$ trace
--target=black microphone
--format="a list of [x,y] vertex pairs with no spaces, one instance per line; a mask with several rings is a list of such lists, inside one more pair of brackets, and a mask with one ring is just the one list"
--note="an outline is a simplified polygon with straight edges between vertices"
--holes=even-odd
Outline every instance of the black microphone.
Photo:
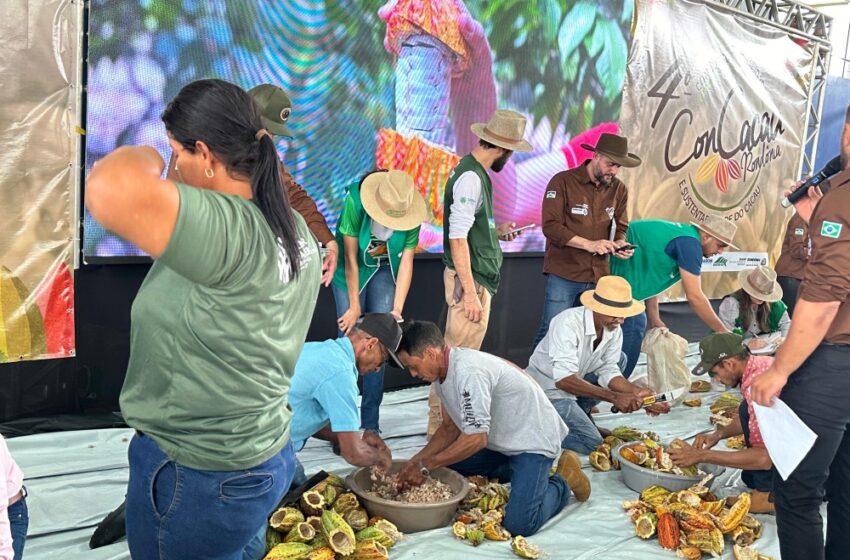
[[[806,181],[797,189],[792,192],[786,197],[782,199],[781,204],[782,208],[787,208],[802,198],[806,196],[810,187],[818,185],[825,180],[836,174],[842,170],[841,159],[839,155],[831,160],[815,175],[811,177]],[[825,186],[820,190],[824,193],[829,189]]]

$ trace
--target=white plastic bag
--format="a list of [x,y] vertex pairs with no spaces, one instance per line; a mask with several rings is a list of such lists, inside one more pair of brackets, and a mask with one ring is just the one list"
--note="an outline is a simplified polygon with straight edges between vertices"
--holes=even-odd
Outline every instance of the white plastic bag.
[[[657,393],[665,392],[691,385],[691,372],[684,362],[688,349],[688,344],[685,339],[666,328],[653,328],[647,332],[642,344],[642,350],[647,356],[647,372],[646,385]],[[675,399],[671,404],[680,404],[687,396],[687,390],[683,395]]]

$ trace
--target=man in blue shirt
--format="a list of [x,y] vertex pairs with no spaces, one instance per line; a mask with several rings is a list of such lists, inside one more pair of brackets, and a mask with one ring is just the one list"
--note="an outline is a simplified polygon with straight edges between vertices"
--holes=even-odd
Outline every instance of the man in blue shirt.
[[[367,430],[360,435],[360,414],[357,404],[358,391],[357,382],[358,376],[374,372],[389,360],[401,368],[395,353],[403,333],[394,316],[388,313],[370,313],[361,318],[347,335],[339,338],[305,344],[296,366],[288,398],[289,405],[293,412],[290,428],[290,438],[296,452],[303,448],[308,438],[315,437],[339,445],[341,456],[350,464],[357,466],[378,465],[387,469],[391,464],[390,450],[376,433]],[[304,471],[300,468],[292,485],[297,485]]]

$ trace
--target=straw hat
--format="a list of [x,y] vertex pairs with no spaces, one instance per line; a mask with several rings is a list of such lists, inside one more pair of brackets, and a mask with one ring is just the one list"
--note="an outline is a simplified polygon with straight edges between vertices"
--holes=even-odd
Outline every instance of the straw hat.
[[628,152],[628,140],[624,137],[609,133],[602,133],[599,138],[595,147],[592,147],[586,144],[581,144],[581,147],[587,150],[599,153],[606,156],[616,163],[624,167],[638,167],[641,163],[641,159],[635,154]]
[[732,243],[737,227],[734,223],[722,217],[714,215],[707,214],[702,223],[694,222],[689,222],[694,226],[736,250],[740,248]]
[[783,291],[776,279],[777,275],[776,272],[767,266],[759,266],[750,270],[743,270],[738,273],[738,279],[743,289],[751,296],[765,302],[774,302],[780,300],[783,295]]
[[500,109],[494,112],[488,123],[476,123],[471,125],[471,131],[482,140],[511,151],[524,152],[532,152],[532,147],[523,137],[527,121],[526,117],[514,111]]
[[292,133],[286,125],[291,112],[291,102],[289,97],[283,89],[271,84],[261,84],[248,91],[260,110],[263,127],[275,135],[291,137]]
[[632,298],[632,290],[630,284],[624,278],[617,276],[605,276],[600,278],[594,290],[585,291],[580,297],[581,304],[590,310],[608,316],[625,318],[637,315],[643,312],[645,308],[643,303]]
[[365,178],[360,191],[361,201],[364,209],[371,218],[382,226],[399,231],[407,231],[421,225],[427,218],[427,212],[425,200],[415,187],[413,178],[404,171],[396,170],[391,170],[372,173]]

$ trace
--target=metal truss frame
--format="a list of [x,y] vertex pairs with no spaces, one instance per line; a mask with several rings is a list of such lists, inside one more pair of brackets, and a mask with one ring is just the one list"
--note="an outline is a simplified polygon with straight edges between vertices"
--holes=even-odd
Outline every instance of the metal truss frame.
[[829,37],[832,24],[831,18],[808,6],[789,0],[701,0],[706,4],[722,10],[731,12],[786,32],[792,36],[806,40],[806,48],[810,49],[814,55],[809,75],[809,82],[804,143],[799,166],[799,177],[814,174],[813,168],[815,160],[831,52]]

